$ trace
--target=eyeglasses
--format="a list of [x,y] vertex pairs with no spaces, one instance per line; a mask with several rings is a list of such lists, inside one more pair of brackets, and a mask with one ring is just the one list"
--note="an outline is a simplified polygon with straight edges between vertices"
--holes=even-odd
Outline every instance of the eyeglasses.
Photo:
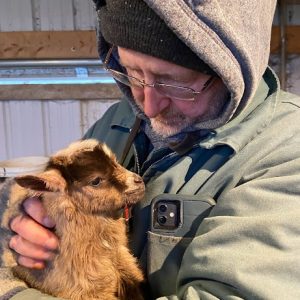
[[204,84],[200,91],[196,91],[193,89],[188,87],[184,87],[180,86],[167,84],[159,82],[155,82],[151,84],[147,83],[143,80],[138,79],[134,77],[110,68],[108,65],[113,50],[115,46],[112,46],[109,50],[104,61],[104,66],[107,71],[109,71],[114,79],[130,87],[135,88],[140,88],[149,87],[154,88],[161,94],[168,97],[186,101],[194,101],[196,96],[204,92],[212,83],[216,78],[215,76],[211,76]]

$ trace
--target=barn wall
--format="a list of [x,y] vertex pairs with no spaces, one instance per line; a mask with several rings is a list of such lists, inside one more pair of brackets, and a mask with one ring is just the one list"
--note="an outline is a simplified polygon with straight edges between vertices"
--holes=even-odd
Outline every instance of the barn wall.
[[[95,92],[92,97],[84,98],[80,95],[67,97],[67,96],[48,99],[37,98],[33,88],[32,97],[18,98],[20,93],[13,93],[2,81],[5,76],[0,77],[0,116],[0,160],[8,159],[21,156],[36,155],[48,155],[65,146],[72,141],[80,138],[90,125],[94,123],[106,110],[110,105],[119,99],[118,95],[110,96]],[[0,0],[0,32],[23,31],[52,31],[93,30],[95,26],[95,15],[93,10],[92,1],[86,0]],[[288,66],[288,90],[300,94],[300,55],[290,55]],[[300,5],[289,5],[287,14],[289,25],[300,25]],[[278,58],[274,55],[270,61],[276,70],[278,67]],[[11,94],[11,98],[1,97],[1,91],[3,96],[6,88]],[[23,87],[13,86],[16,92]],[[278,18],[276,14],[274,24],[278,24]],[[99,83],[99,91],[101,88],[101,83]]]

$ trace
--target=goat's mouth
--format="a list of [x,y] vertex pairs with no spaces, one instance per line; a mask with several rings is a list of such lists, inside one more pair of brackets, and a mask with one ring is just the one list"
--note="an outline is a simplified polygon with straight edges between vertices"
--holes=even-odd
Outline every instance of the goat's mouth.
[[136,202],[134,203],[126,201],[125,200],[124,206],[122,208],[123,216],[126,221],[127,222],[132,216],[132,208]]
[[132,206],[125,205],[123,211],[123,216],[126,222],[132,217],[132,211],[131,213],[132,209]]
[[131,211],[133,206],[137,203],[143,199],[145,193],[145,189],[143,188],[138,188],[140,189],[128,190],[124,192],[123,197],[124,202],[123,209],[123,216],[127,222],[131,217]]
[[136,189],[138,190],[134,190],[126,191],[123,195],[123,197],[125,205],[130,206],[131,206],[142,200],[144,196],[145,192],[145,190],[143,189]]

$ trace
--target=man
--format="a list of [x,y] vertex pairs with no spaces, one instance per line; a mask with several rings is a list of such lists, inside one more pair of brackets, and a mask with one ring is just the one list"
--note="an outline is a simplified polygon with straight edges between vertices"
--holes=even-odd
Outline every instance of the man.
[[[146,195],[142,204],[134,207],[130,230],[132,251],[138,258],[147,276],[148,286],[145,290],[145,297],[165,299],[298,299],[300,295],[300,265],[298,257],[300,248],[300,146],[300,132],[297,121],[300,117],[300,99],[280,90],[277,78],[267,66],[269,53],[270,37],[275,1],[205,1],[107,0],[96,2],[100,28],[99,33],[100,55],[126,98],[112,108],[86,133],[85,138],[94,137],[107,143],[126,167],[142,175],[146,185]],[[45,228],[54,226],[44,213],[39,199],[27,199],[24,205],[28,216],[17,216],[10,225],[16,234],[9,245],[19,254],[19,263],[29,267],[42,268],[46,260],[51,260],[58,245],[55,235]],[[26,289],[15,294],[12,299],[52,299],[33,290]],[[21,289],[21,284],[14,283],[15,288]]]

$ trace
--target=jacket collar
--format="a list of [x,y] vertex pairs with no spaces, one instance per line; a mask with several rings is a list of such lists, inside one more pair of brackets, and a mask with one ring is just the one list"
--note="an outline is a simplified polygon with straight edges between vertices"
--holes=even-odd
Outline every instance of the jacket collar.
[[111,122],[111,128],[117,127],[121,127],[128,130],[128,132],[130,131],[133,126],[135,122],[135,115],[132,110],[130,105],[129,104],[127,98],[126,101],[121,101],[118,107],[116,112],[113,116]]
[[252,100],[249,104],[239,115],[223,126],[215,130],[207,139],[200,142],[199,144],[203,147],[208,148],[212,148],[218,145],[228,145],[236,152],[238,152],[246,145],[257,135],[265,129],[270,123],[274,115],[278,101],[279,89],[279,82],[277,77],[273,71],[268,67]]

